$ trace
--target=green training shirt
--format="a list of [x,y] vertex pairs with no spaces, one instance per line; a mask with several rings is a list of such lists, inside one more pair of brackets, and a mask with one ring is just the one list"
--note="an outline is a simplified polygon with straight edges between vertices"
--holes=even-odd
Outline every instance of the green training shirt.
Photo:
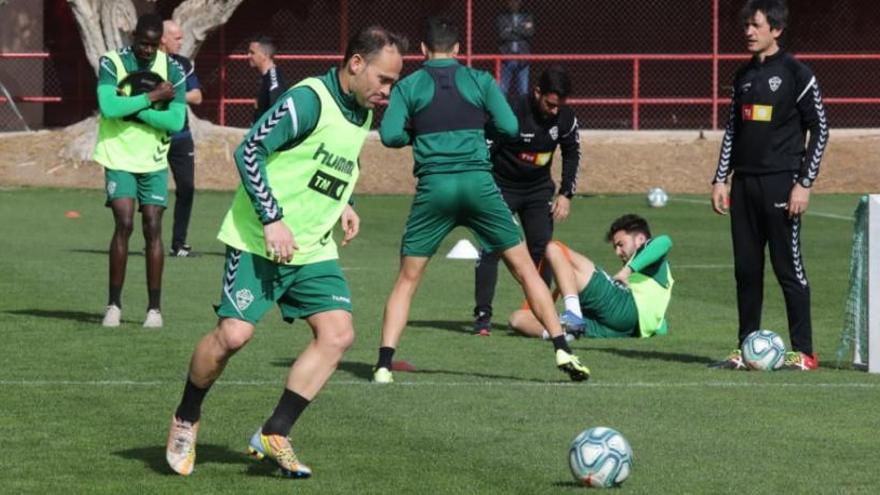
[[629,285],[638,312],[639,328],[642,337],[649,337],[655,334],[665,335],[667,331],[667,324],[665,316],[671,297],[672,288],[674,284],[668,260],[668,253],[672,246],[672,240],[666,234],[649,239],[626,264],[633,272],[629,278]]
[[[390,100],[380,127],[380,137],[385,146],[397,148],[412,144],[414,160],[414,176],[419,177],[428,174],[492,169],[484,129],[472,129],[449,131],[420,135],[413,140],[407,126],[413,116],[430,105],[434,97],[434,78],[423,68],[406,77],[396,84],[391,93]],[[519,134],[518,121],[493,77],[487,72],[460,65],[455,58],[428,60],[423,63],[425,67],[441,67],[458,66],[455,76],[455,85],[464,100],[489,113],[491,124],[503,135],[514,139]]]
[[281,95],[273,106],[257,121],[235,153],[235,163],[243,180],[217,238],[228,245],[266,258],[262,226],[281,219],[290,228],[299,247],[290,264],[299,265],[337,258],[336,248],[332,238],[332,230],[350,197],[359,174],[357,159],[372,120],[372,113],[358,105],[353,95],[344,93],[339,84],[336,68],[319,77],[306,79]]

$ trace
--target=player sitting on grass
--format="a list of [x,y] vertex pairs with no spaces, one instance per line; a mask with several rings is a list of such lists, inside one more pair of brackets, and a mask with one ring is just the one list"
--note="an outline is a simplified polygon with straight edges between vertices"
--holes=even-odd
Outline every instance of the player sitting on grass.
[[[666,312],[674,282],[667,257],[672,244],[671,238],[664,234],[653,239],[646,220],[634,214],[628,214],[614,220],[605,238],[613,244],[615,252],[624,265],[613,277],[587,258],[557,241],[551,242],[547,247],[544,259],[552,269],[559,293],[563,296],[565,308],[560,320],[567,333],[576,337],[584,336],[596,338],[631,337],[648,337],[667,334]],[[526,306],[510,314],[509,323],[511,328],[527,336],[546,337],[546,331]]]

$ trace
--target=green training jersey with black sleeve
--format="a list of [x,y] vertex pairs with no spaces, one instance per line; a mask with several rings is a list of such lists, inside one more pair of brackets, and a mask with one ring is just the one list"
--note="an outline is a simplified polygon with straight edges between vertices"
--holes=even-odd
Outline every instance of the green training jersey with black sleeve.
[[[129,46],[122,49],[104,54],[99,61],[97,94],[100,113],[98,135],[94,156],[95,160],[108,169],[116,169],[137,173],[148,173],[168,168],[167,155],[169,143],[168,133],[179,131],[184,125],[186,113],[184,76],[179,66],[162,51],[157,51],[152,60],[143,61],[136,57]],[[131,96],[120,90],[118,85],[129,74],[141,71],[150,71],[175,86],[175,96],[164,110],[154,109],[146,93]]]
[[638,312],[639,328],[642,337],[649,337],[655,334],[663,335],[667,334],[667,324],[665,316],[671,297],[671,293],[674,283],[668,259],[668,254],[672,246],[672,239],[667,235],[662,235],[649,239],[626,264],[633,272],[629,277],[629,285]]
[[267,258],[263,226],[281,220],[290,228],[299,247],[289,264],[300,265],[338,258],[337,249],[331,231],[347,205],[359,175],[358,156],[371,126],[372,112],[359,106],[354,97],[341,89],[336,68],[321,76],[305,79],[284,93],[255,124],[233,156],[242,181],[217,237],[228,246]]
[[488,114],[488,124],[493,126],[499,133],[510,138],[517,137],[519,131],[517,119],[493,77],[487,72],[460,65],[455,58],[425,60],[423,67],[400,81],[392,90],[389,102],[380,127],[380,136],[383,144],[389,147],[401,147],[412,144],[414,160],[414,174],[417,178],[427,174],[483,170],[490,171],[492,167],[483,126],[426,133],[414,135],[412,127],[413,120],[434,103],[436,81],[431,70],[449,70],[453,68],[454,76],[451,82],[465,101]]

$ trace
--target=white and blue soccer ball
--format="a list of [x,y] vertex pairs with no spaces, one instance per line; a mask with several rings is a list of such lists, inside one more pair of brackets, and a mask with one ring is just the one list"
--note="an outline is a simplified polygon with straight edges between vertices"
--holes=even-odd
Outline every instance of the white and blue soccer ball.
[[657,187],[650,189],[647,196],[648,205],[655,208],[660,208],[666,206],[668,200],[668,196],[664,189]]
[[786,350],[785,345],[781,337],[777,334],[769,330],[758,330],[748,335],[744,340],[742,346],[742,357],[745,364],[751,369],[764,371],[775,370],[783,366]]
[[613,487],[619,485],[628,478],[632,470],[633,462],[633,456],[631,448],[627,441],[620,433],[613,429],[605,427],[594,427],[586,430],[579,434],[573,441],[569,450],[569,462],[572,473],[575,479],[587,486],[594,487]]

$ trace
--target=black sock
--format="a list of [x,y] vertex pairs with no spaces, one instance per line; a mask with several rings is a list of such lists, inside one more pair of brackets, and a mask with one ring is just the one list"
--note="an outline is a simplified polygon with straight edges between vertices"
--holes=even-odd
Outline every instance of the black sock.
[[392,363],[392,359],[395,352],[395,349],[391,347],[380,347],[379,352],[379,358],[376,365],[376,369],[384,367],[390,371]]
[[264,424],[262,428],[262,433],[267,435],[271,434],[280,435],[287,437],[297,419],[309,404],[309,400],[296,393],[285,388],[283,393],[272,415]]
[[200,416],[201,405],[206,395],[210,388],[210,384],[207,388],[200,388],[195,385],[188,378],[181,401],[174,415],[179,419],[193,423],[199,420]]
[[161,289],[148,289],[148,300],[149,298],[148,306],[148,310],[153,309],[160,309]]
[[122,286],[109,286],[109,292],[108,305],[114,305],[121,308],[121,300]]
[[554,346],[554,350],[558,350],[561,349],[568,353],[572,352],[568,345],[568,344],[565,338],[565,333],[553,338],[552,341]]

